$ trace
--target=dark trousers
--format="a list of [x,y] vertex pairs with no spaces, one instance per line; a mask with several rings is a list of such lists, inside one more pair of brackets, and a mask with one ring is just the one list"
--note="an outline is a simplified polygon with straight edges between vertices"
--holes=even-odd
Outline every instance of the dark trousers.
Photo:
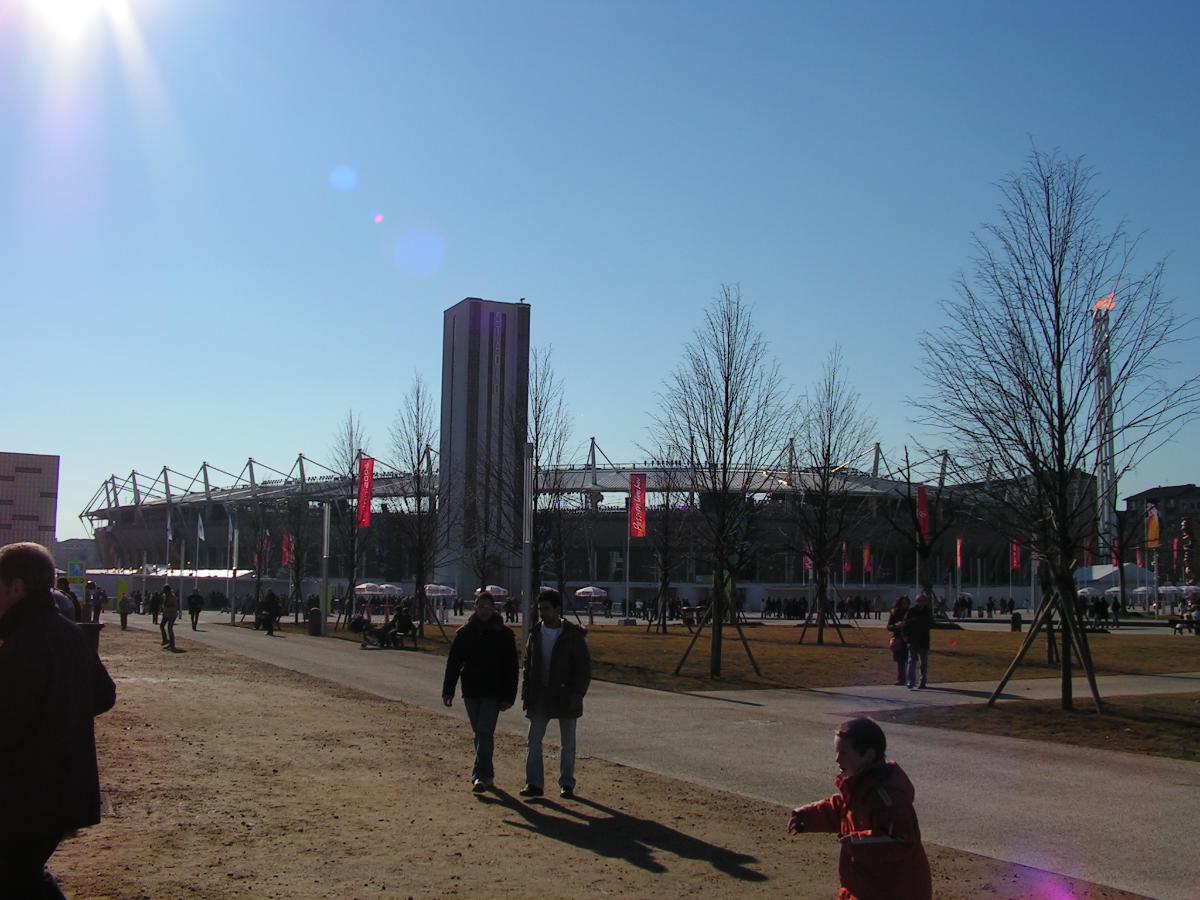
[[120,614],[121,630],[127,630],[128,612],[121,612]]
[[175,650],[174,622],[174,618],[164,614],[160,622],[160,629],[163,645]]
[[199,615],[201,611],[197,609],[195,610],[190,610],[189,612],[191,620],[191,624],[192,630],[197,630]]
[[45,865],[61,840],[61,835],[46,838],[15,840],[0,843],[0,900],[67,900]]
[[474,744],[475,754],[471,777],[473,781],[481,779],[490,780],[494,778],[493,754],[494,750],[494,736],[499,713],[499,699],[486,697],[474,698],[464,697],[464,702],[474,734]]

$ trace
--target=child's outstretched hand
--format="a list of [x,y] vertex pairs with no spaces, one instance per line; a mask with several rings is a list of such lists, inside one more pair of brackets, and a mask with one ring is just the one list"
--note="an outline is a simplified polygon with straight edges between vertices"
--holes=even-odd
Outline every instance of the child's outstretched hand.
[[801,809],[793,809],[789,817],[787,829],[789,835],[793,835],[804,832],[805,828]]

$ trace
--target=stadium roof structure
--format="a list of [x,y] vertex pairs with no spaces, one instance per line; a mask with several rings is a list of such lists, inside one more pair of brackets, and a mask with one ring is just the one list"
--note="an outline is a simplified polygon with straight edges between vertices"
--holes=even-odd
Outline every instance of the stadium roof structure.
[[[154,477],[134,470],[124,477],[114,475],[104,480],[79,518],[90,528],[116,519],[122,510],[144,511],[157,508],[190,507],[214,505],[230,507],[259,502],[276,502],[302,497],[314,503],[354,496],[356,477],[338,472],[301,454],[286,473],[249,457],[237,475],[204,462],[192,476],[165,466]],[[685,461],[650,460],[639,464],[613,464],[592,440],[587,463],[546,467],[539,471],[539,494],[628,493],[633,472],[647,475],[647,493],[703,493],[706,478]],[[813,482],[812,474],[779,460],[767,467],[738,466],[731,481],[749,487],[748,493],[759,495],[809,491]],[[382,460],[377,460],[373,494],[375,499],[414,497],[418,489],[426,496],[437,489],[437,471],[429,454],[426,472],[418,478]],[[878,476],[878,452],[875,472],[869,473],[846,466],[842,471],[849,477],[851,494],[884,496],[905,490],[906,482]],[[598,454],[605,464],[597,464]]]

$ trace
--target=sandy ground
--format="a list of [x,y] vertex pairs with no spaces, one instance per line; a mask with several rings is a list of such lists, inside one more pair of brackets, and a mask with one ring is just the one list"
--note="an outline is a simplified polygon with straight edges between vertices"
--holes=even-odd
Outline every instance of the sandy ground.
[[[837,842],[829,835],[786,836],[786,808],[704,789],[587,756],[587,719],[580,724],[579,798],[520,800],[524,745],[515,735],[497,735],[497,791],[477,797],[469,792],[470,734],[468,723],[371,696],[181,639],[177,654],[161,650],[155,634],[109,627],[102,636],[102,655],[118,684],[118,706],[96,722],[102,785],[110,808],[101,824],[64,843],[50,862],[67,896],[138,898],[428,897],[498,895],[676,897],[695,895],[831,897],[836,893]],[[945,848],[928,845],[937,897],[1128,897],[1132,895]]]

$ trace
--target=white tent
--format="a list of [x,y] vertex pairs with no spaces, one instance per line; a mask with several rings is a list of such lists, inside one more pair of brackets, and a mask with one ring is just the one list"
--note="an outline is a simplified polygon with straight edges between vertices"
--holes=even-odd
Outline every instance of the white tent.
[[437,584],[429,584],[425,585],[425,596],[432,598],[453,597],[457,596],[457,592],[454,588]]
[[477,596],[484,591],[492,595],[493,598],[506,597],[510,594],[506,589],[497,585],[488,585],[483,588],[476,589],[475,594]]
[[354,593],[369,596],[381,596],[384,592],[380,585],[369,582],[356,585]]
[[575,591],[575,597],[585,599],[602,599],[608,596],[606,590],[592,586],[588,586]]
[[[1080,597],[1089,598],[1096,598],[1102,596],[1104,592],[1100,588],[1092,586],[1087,586],[1078,590],[1076,594]],[[1119,594],[1119,586],[1114,590]]]

